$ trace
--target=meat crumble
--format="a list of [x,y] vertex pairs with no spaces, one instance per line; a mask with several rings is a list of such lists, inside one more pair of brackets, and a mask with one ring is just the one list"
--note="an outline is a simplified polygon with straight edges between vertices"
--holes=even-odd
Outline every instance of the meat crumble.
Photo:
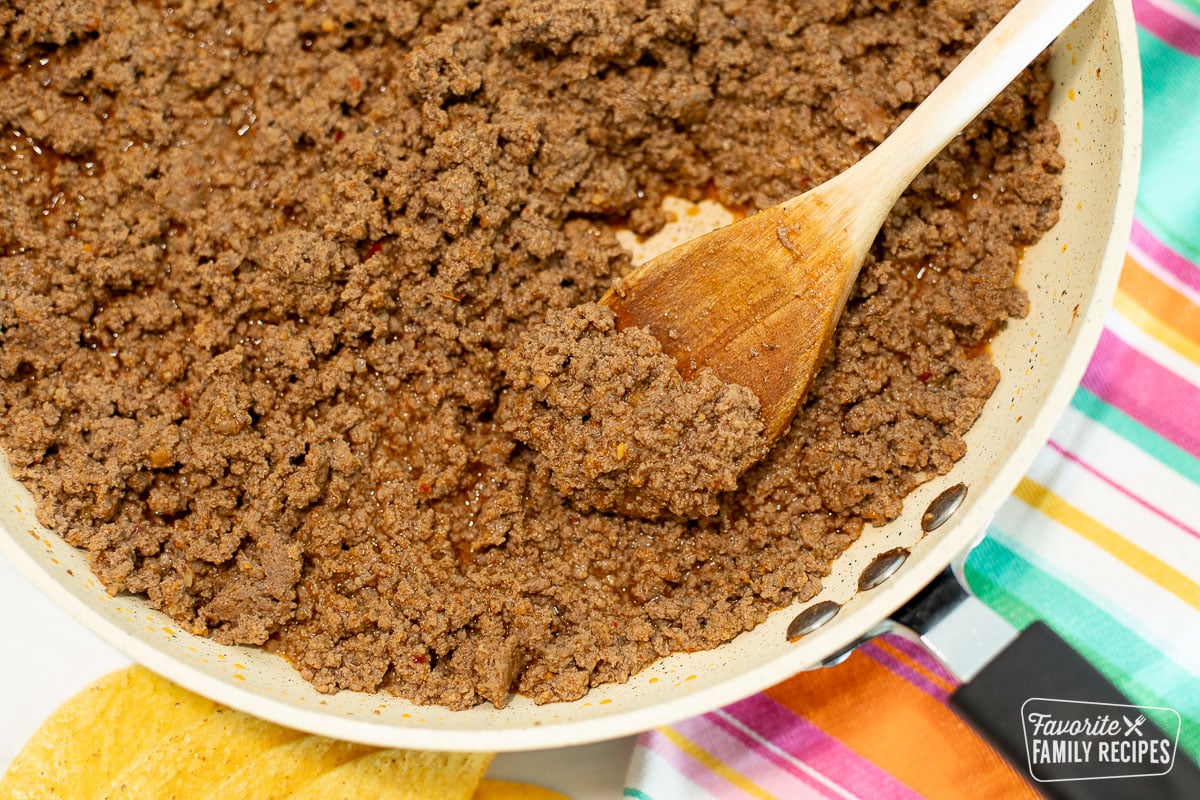
[[608,309],[590,302],[567,312],[550,312],[548,322],[534,326],[500,361],[511,389],[501,415],[505,429],[535,450],[535,465],[544,466],[550,483],[578,507],[653,519],[673,514],[686,518],[715,515],[720,510],[720,494],[736,489],[738,478],[767,452],[758,398],[747,387],[725,383],[707,369],[685,382],[652,333],[636,327],[616,332],[615,315]]
[[[543,380],[519,371],[521,337],[596,299],[631,266],[610,222],[647,235],[666,222],[660,203],[668,193],[761,209],[838,174],[884,138],[1009,8],[1011,0],[819,0],[791,5],[770,0],[373,0],[225,1],[11,0],[0,7],[0,440],[16,474],[36,495],[39,520],[85,552],[108,591],[137,593],[195,633],[282,653],[320,690],[381,691],[459,709],[521,693],[541,702],[574,699],[672,652],[714,647],[761,622],[772,610],[815,595],[834,558],[867,526],[894,518],[909,490],[951,467],[998,376],[983,345],[1029,302],[1014,280],[1021,251],[1055,222],[1059,203],[1058,133],[1047,118],[1048,79],[1041,65],[1023,75],[922,173],[886,222],[842,319],[828,358],[790,431],[699,519],[624,517],[619,498],[581,499],[514,435],[513,382]],[[738,389],[708,386],[697,408]]]

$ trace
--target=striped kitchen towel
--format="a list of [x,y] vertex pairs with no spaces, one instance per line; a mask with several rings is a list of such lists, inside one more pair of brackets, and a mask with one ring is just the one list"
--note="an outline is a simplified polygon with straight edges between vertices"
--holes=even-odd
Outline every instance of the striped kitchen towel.
[[[1139,705],[1172,706],[1183,718],[1179,749],[1200,760],[1200,0],[1134,0],[1143,69],[1145,114],[1144,153],[1134,228],[1120,284],[1099,345],[1072,403],[1046,445],[967,563],[967,578],[980,597],[1018,628],[1044,619]],[[903,640],[891,637],[870,642],[837,667],[801,674],[755,697],[640,737],[624,795],[641,800],[724,798],[1017,798],[1037,795],[948,709],[945,700],[956,684],[927,654]]]

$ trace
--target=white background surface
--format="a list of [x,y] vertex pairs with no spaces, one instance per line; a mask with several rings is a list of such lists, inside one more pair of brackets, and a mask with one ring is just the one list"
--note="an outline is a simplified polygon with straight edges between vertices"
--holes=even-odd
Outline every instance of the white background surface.
[[[0,653],[0,772],[4,771],[25,742],[57,706],[97,678],[129,663],[128,659],[64,613],[23,578],[10,563],[0,556]],[[564,793],[577,800],[605,800],[621,797],[626,767],[633,747],[633,738],[585,746],[497,756],[488,774],[493,777],[530,781]]]

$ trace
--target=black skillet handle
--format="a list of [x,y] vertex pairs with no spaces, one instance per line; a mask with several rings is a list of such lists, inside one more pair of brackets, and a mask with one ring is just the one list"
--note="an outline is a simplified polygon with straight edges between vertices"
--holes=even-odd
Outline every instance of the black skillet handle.
[[[1158,800],[1200,798],[1200,771],[1184,751],[1177,751],[1179,715],[1171,710],[1151,711],[1163,727],[1139,711],[1120,691],[1045,624],[1037,621],[1024,630],[982,670],[953,694],[949,703],[1047,797],[1068,800]],[[1060,734],[1053,730],[1054,723],[1070,724],[1070,720],[1092,723],[1089,731]]]

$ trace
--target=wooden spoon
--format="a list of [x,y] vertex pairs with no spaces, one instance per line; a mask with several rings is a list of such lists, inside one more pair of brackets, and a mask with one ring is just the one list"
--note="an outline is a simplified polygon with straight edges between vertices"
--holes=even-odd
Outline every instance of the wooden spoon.
[[600,302],[615,311],[618,327],[643,326],[653,333],[686,379],[706,366],[724,381],[749,387],[759,397],[768,441],[778,437],[787,427],[815,375],[867,253],[896,200],[928,162],[969,123],[1090,4],[1091,0],[1021,0],[882,144],[847,171],[808,192],[677,247],[644,264],[607,292]]

